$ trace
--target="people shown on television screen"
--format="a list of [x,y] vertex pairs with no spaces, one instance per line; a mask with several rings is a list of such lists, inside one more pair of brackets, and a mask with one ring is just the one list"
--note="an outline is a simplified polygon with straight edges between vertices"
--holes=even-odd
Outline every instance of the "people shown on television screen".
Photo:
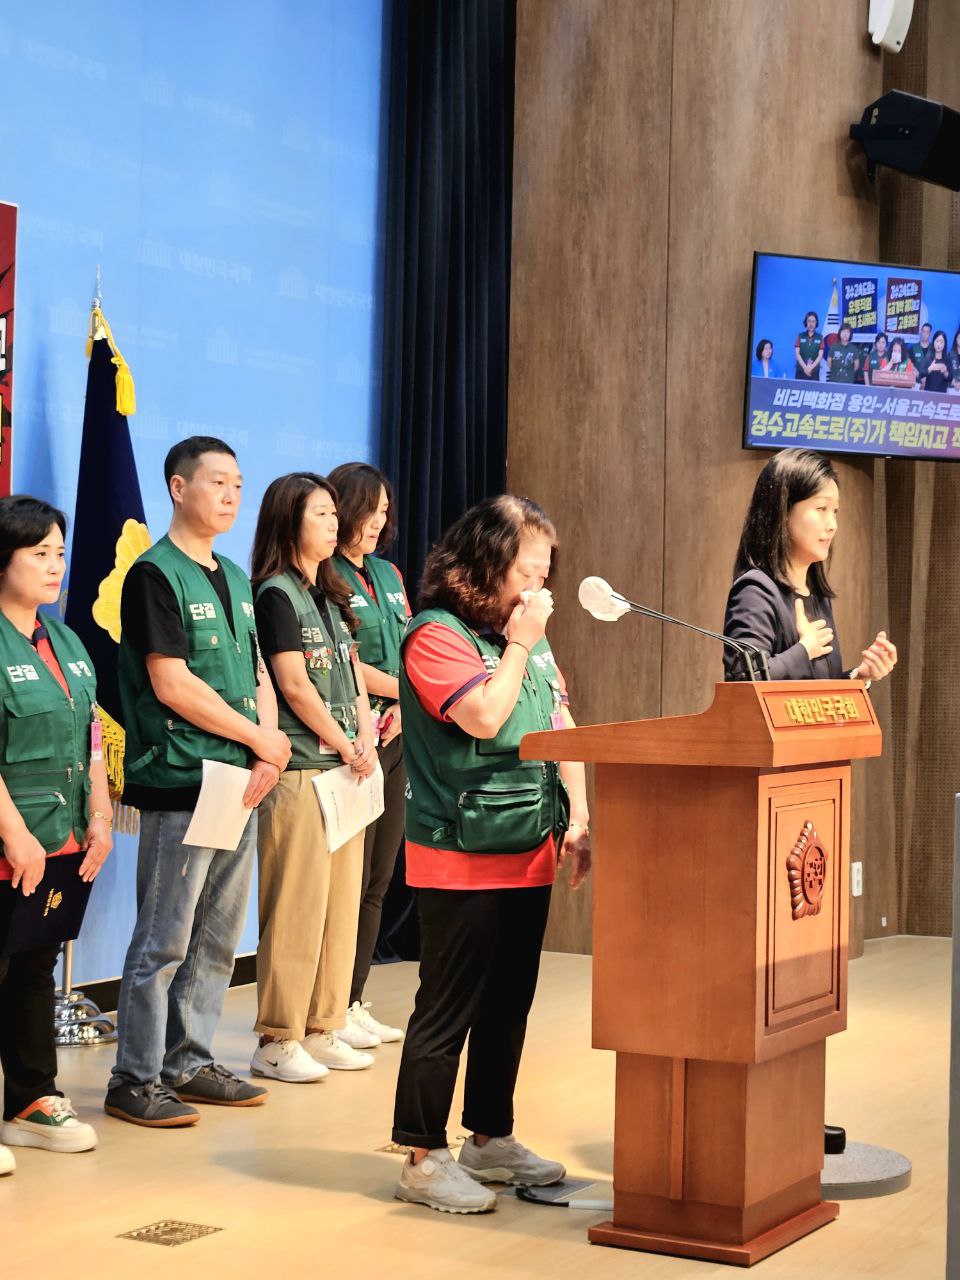
[[911,387],[915,385],[917,377],[917,369],[907,350],[906,346],[902,338],[894,337],[890,342],[886,371],[892,374],[901,375],[897,378],[896,385],[903,387]]
[[773,358],[773,344],[769,339],[761,338],[755,350],[755,358],[753,362],[752,373],[754,377],[771,378],[781,378],[785,376],[781,367]]
[[795,379],[820,381],[820,367],[824,352],[823,336],[819,331],[819,317],[815,311],[808,311],[804,318],[804,327],[795,340],[795,350],[796,362]]
[[860,366],[860,350],[852,341],[852,328],[847,322],[840,326],[837,342],[831,347],[828,359],[828,381],[836,383],[853,383]]
[[932,353],[931,341],[932,325],[924,322],[920,329],[920,339],[918,344],[914,346],[911,353],[913,364],[917,371],[917,375],[920,380],[925,376]]
[[881,332],[877,336],[873,345],[864,363],[863,374],[865,384],[872,385],[874,376],[877,371],[886,368],[888,340],[885,334]]
[[952,393],[960,393],[960,328],[958,328],[946,358],[949,374],[949,381],[947,390]]
[[948,388],[951,377],[951,373],[947,359],[947,337],[944,331],[938,329],[933,336],[923,382],[924,390],[934,392],[945,392]]

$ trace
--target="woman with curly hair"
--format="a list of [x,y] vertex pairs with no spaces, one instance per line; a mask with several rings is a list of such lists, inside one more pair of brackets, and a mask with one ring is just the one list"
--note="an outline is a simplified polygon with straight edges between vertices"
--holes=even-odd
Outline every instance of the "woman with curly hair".
[[[485,1212],[496,1208],[496,1197],[483,1183],[552,1184],[566,1174],[563,1165],[537,1156],[513,1138],[513,1097],[558,858],[572,863],[571,886],[579,886],[590,868],[590,850],[584,770],[581,764],[520,761],[520,739],[530,731],[573,726],[564,683],[544,633],[554,605],[545,584],[551,570],[557,535],[545,513],[529,499],[506,495],[481,501],[452,525],[427,557],[417,614],[408,627],[402,650],[400,693],[409,784],[406,809],[407,881],[417,889],[421,932],[420,986],[404,1046],[397,1087],[393,1139],[412,1148],[395,1193],[397,1198],[451,1213]],[[456,1162],[447,1147],[446,1128],[461,1054],[469,1031],[463,1123],[471,1132]]]

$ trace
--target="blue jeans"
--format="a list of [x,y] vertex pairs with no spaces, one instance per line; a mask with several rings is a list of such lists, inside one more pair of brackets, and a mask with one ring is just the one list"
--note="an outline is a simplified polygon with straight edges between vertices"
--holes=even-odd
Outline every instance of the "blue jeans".
[[118,1005],[118,1055],[110,1086],[128,1082],[143,1083],[161,1078],[172,1087],[180,1087],[213,1060],[211,1045],[233,969],[235,950],[242,932],[250,888],[258,821],[254,810],[236,852],[183,845],[182,840],[192,816],[190,812],[143,811],[141,819],[137,875],[137,920],[125,961]]

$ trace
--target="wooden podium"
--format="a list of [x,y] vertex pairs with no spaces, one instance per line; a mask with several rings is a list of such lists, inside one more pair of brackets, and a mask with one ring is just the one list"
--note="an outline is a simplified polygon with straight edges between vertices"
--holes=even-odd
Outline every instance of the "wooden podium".
[[520,746],[523,758],[595,763],[593,1045],[617,1051],[613,1220],[589,1229],[595,1243],[749,1266],[837,1217],[839,1206],[822,1200],[825,1038],[846,1026],[850,787],[850,759],[879,755],[882,735],[862,681],[720,683],[710,710],[698,715],[601,725],[527,735]]

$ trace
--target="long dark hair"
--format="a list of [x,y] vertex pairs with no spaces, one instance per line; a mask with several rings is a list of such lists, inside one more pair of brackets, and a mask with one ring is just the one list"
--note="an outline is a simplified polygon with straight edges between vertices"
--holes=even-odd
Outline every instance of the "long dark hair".
[[[299,541],[304,512],[308,499],[318,488],[326,491],[336,504],[337,492],[328,479],[318,474],[309,472],[296,472],[279,477],[271,482],[264,494],[258,515],[251,558],[252,582],[255,590],[267,579],[292,569],[306,582],[299,563]],[[349,606],[351,592],[347,584],[334,567],[331,558],[319,564],[318,584],[327,598],[340,609],[352,632],[356,631],[357,621]]]
[[[792,448],[783,450],[769,460],[758,476],[742,530],[734,568],[734,580],[751,569],[762,570],[775,580],[789,586],[787,572],[789,563],[790,541],[787,525],[790,509],[797,503],[815,496],[826,482],[839,480],[834,467],[825,456],[810,450]],[[819,562],[809,566],[807,580],[811,591],[819,596],[832,598],[835,594],[829,584],[824,564]]]
[[352,462],[339,465],[327,477],[339,496],[338,505],[339,526],[338,549],[342,554],[358,541],[363,524],[379,509],[381,486],[385,492],[388,503],[386,521],[378,539],[376,551],[382,552],[394,541],[397,531],[397,517],[393,489],[387,477],[378,469],[366,463]]
[[41,543],[54,524],[60,529],[62,535],[66,537],[67,521],[63,512],[42,500],[26,495],[10,495],[0,499],[0,573],[7,568],[14,552],[22,548],[34,547]]
[[[503,622],[500,594],[506,573],[517,557],[521,536],[525,532],[540,533],[550,540],[554,553],[557,546],[556,530],[544,511],[530,498],[502,495],[484,500],[471,508],[448,528],[428,554],[421,581],[418,602],[420,610],[435,607],[446,609],[468,623],[497,625]],[[551,553],[551,569],[555,562]]]

